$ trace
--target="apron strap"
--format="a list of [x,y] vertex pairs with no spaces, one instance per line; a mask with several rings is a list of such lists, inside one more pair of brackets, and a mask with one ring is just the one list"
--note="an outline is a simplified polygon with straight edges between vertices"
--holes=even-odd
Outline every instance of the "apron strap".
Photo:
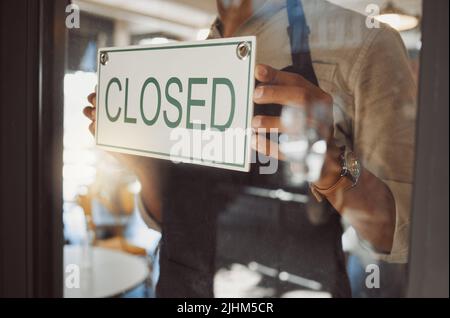
[[302,0],[286,0],[287,11],[289,23],[288,30],[291,48],[291,54],[294,68],[296,69],[298,73],[317,86],[318,86],[318,81],[313,68],[310,52],[309,43],[309,38],[310,30],[308,26],[301,1]]

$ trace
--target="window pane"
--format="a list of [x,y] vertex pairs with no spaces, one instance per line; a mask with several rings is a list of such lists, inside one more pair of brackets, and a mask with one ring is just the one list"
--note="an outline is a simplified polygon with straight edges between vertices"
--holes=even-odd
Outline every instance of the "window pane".
[[[110,0],[76,0],[75,4],[81,9],[79,28],[70,29],[68,47],[68,67],[65,79],[64,194],[66,238],[73,244],[106,246],[119,237],[118,249],[134,255],[150,255],[152,284],[148,283],[131,296],[306,297],[402,297],[406,283],[414,158],[418,76],[421,41],[420,21],[422,0],[371,1],[365,0],[243,0],[239,1],[145,0],[114,1]],[[262,99],[255,98],[253,127],[278,129],[274,134],[260,134],[252,155],[257,159],[248,173],[237,172],[165,160],[106,152],[97,148],[88,127],[94,118],[86,119],[81,110],[90,103],[85,100],[97,83],[97,51],[105,47],[163,45],[167,43],[256,35],[256,63],[264,65],[256,69],[257,86],[264,86]],[[267,162],[277,168],[269,174],[262,172]],[[270,139],[274,152],[258,145]],[[206,78],[211,77],[206,67],[198,71]],[[211,63],[222,63],[211,55]]]

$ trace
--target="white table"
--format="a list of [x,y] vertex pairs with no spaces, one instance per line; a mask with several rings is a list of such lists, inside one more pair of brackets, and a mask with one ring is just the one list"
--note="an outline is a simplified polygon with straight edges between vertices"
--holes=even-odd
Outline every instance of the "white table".
[[[118,251],[97,247],[91,247],[88,249],[84,249],[80,246],[74,245],[66,245],[64,248],[64,298],[91,298],[110,297],[119,295],[135,287],[144,281],[147,277],[149,273],[145,260],[139,257]],[[79,289],[74,283],[73,276],[79,268]],[[71,264],[76,266],[69,266]]]

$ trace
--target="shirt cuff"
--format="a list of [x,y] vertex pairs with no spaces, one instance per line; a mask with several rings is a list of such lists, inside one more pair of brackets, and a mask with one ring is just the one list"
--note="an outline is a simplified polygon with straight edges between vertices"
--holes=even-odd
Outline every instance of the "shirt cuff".
[[[370,257],[376,260],[383,261],[389,263],[396,263],[403,264],[408,262],[408,257],[409,251],[408,247],[400,248],[396,246],[398,242],[405,239],[402,237],[406,237],[409,229],[409,224],[405,224],[399,228],[397,228],[394,234],[393,246],[391,252],[392,253],[381,253],[376,251],[372,248],[371,244],[366,241],[357,235],[360,246],[369,253]],[[399,234],[402,238],[398,239]]]
[[151,229],[156,231],[161,232],[161,225],[147,210],[145,206],[142,201],[141,195],[139,193],[137,196],[137,203],[139,212],[145,224]]

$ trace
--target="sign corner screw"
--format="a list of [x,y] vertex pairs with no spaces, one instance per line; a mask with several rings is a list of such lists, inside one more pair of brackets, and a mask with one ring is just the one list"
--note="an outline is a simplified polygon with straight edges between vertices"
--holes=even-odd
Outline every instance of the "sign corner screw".
[[102,65],[106,65],[108,63],[109,57],[107,52],[101,52],[100,55],[100,62]]
[[251,43],[247,41],[242,41],[244,42],[241,42],[237,45],[236,54],[239,59],[243,60],[247,59],[250,54],[251,50]]

